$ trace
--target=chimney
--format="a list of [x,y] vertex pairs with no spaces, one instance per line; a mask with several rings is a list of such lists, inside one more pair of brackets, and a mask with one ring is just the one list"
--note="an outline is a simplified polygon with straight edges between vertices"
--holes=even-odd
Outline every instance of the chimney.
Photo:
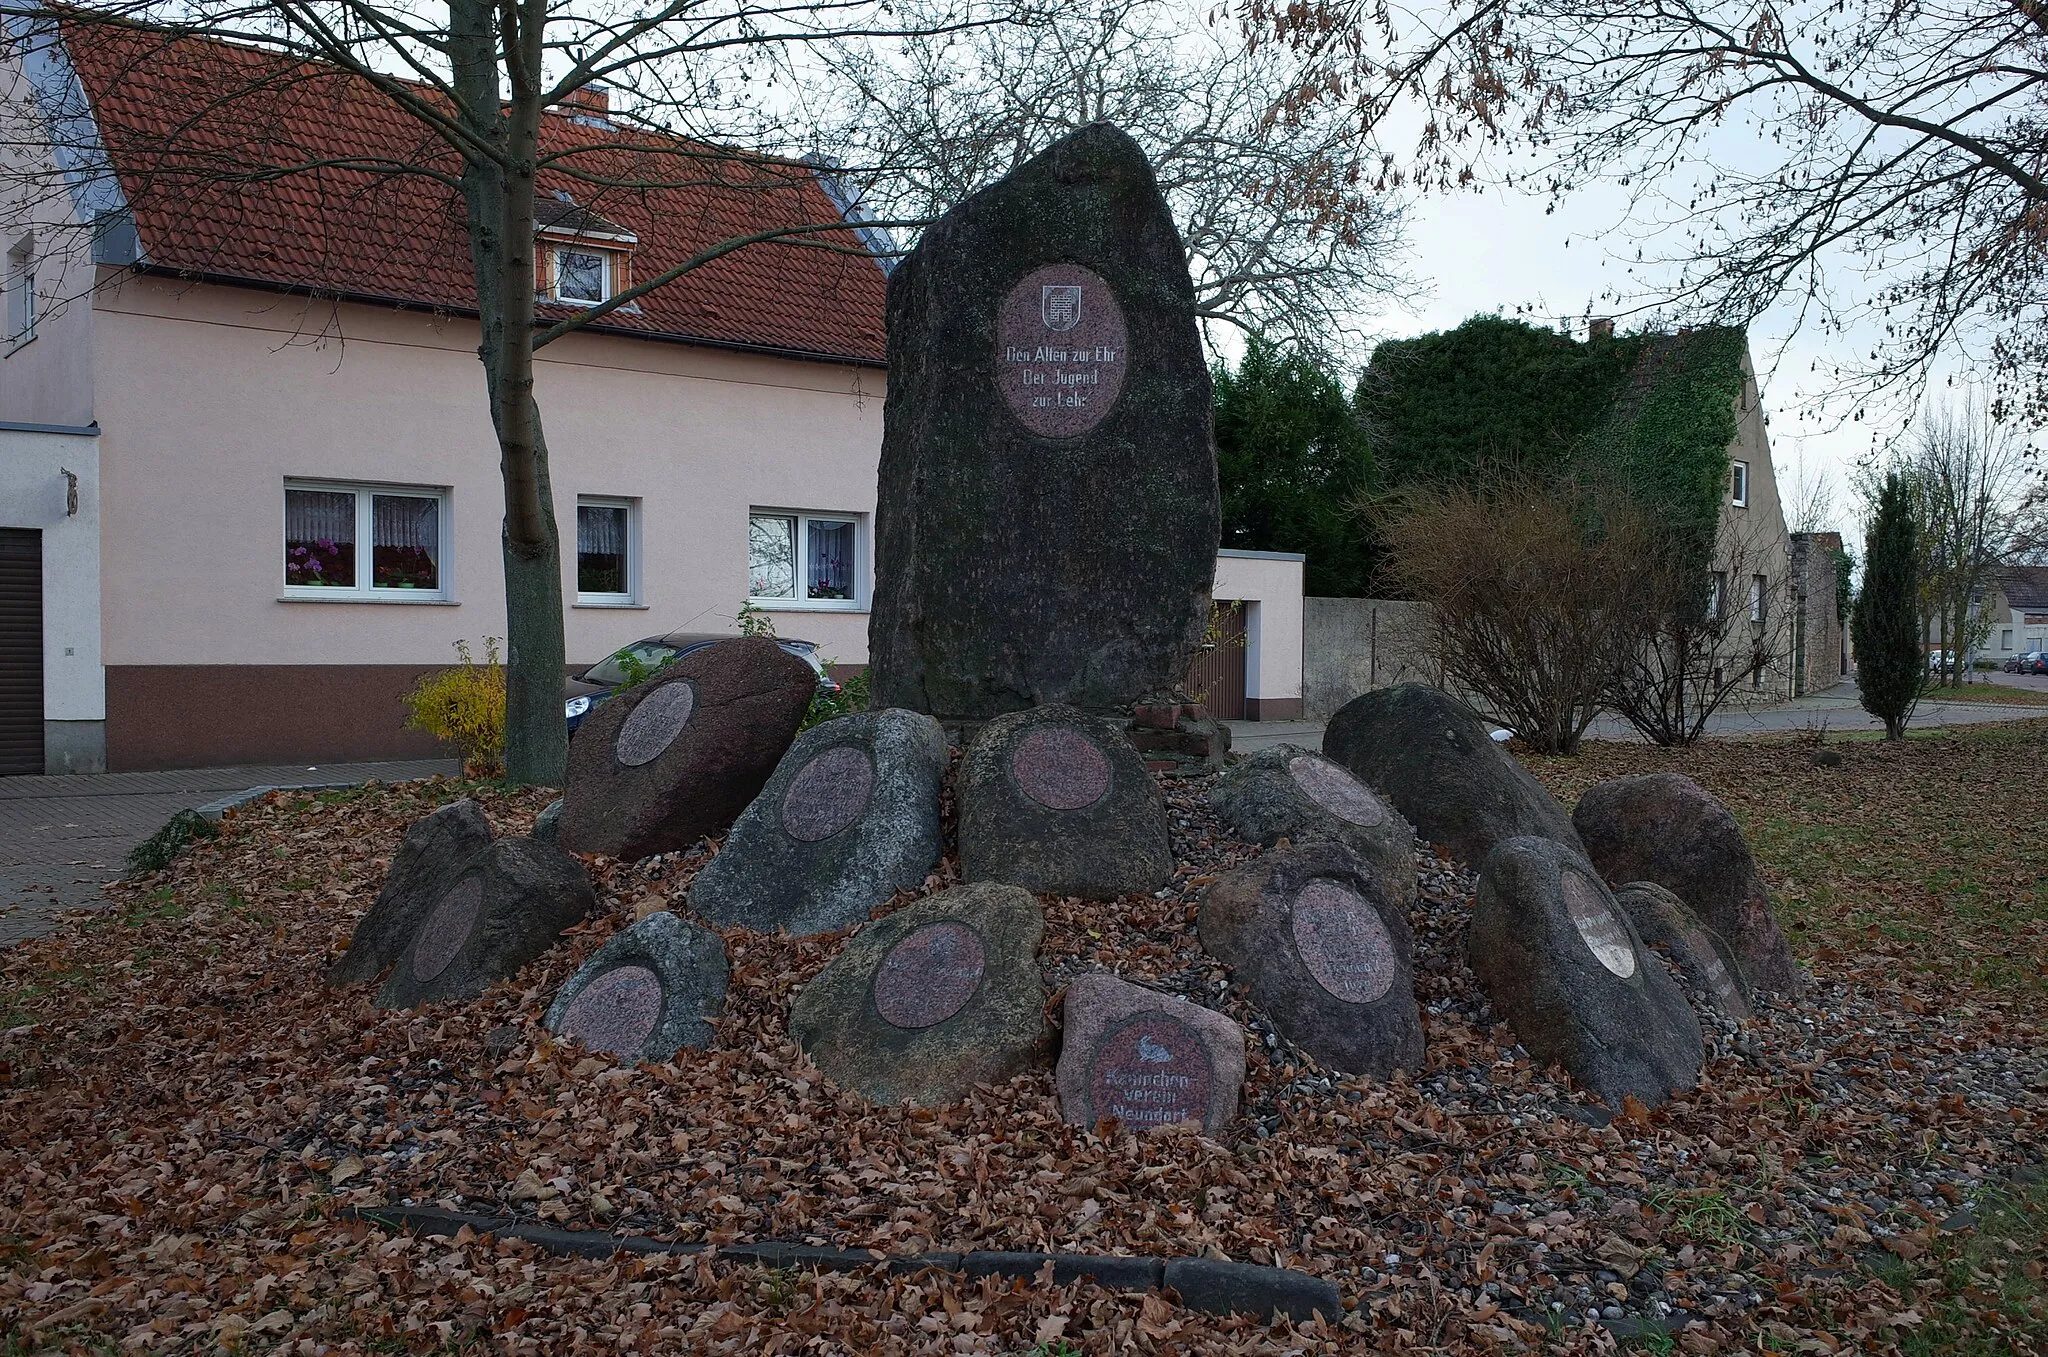
[[1611,341],[1614,336],[1614,322],[1612,318],[1596,318],[1589,321],[1589,340]]
[[558,110],[571,116],[580,115],[602,120],[608,118],[609,108],[609,88],[593,81],[565,95],[557,106]]

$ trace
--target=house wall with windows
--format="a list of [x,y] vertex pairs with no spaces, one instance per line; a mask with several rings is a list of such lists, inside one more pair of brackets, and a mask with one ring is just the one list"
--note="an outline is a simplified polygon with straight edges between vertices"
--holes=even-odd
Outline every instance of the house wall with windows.
[[[1750,679],[1731,694],[1735,700],[1777,700],[1793,696],[1793,644],[1798,593],[1791,578],[1790,541],[1770,450],[1766,420],[1752,362],[1745,351],[1742,362],[1742,389],[1737,398],[1737,432],[1729,451],[1729,477],[1724,493],[1714,559],[1714,591],[1720,606],[1734,613],[1736,622],[1723,642],[1724,664],[1750,670]],[[1759,669],[1750,663],[1759,643],[1768,659]]]
[[[403,728],[399,697],[424,671],[454,662],[454,641],[505,635],[500,545],[502,495],[472,320],[141,276],[113,280],[91,301],[104,479],[108,755],[113,768],[401,756],[431,752],[432,742]],[[568,659],[579,668],[642,636],[677,630],[730,631],[751,588],[782,634],[814,641],[828,660],[865,662],[872,520],[884,384],[880,369],[601,335],[573,335],[540,351],[536,378],[563,547]],[[786,526],[794,542],[787,577],[765,567],[759,540]],[[358,541],[341,551],[335,527],[352,521]]]

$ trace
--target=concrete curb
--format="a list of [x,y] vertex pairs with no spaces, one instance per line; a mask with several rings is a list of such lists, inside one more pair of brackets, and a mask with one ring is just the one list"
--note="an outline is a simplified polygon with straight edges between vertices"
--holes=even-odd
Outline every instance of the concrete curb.
[[321,791],[358,787],[365,784],[358,782],[325,782],[327,783],[273,784],[251,787],[193,808],[192,812],[217,825],[227,812],[276,791]]
[[765,1266],[841,1271],[880,1265],[898,1273],[933,1269],[977,1277],[1033,1278],[1050,1262],[1056,1286],[1086,1279],[1115,1290],[1173,1289],[1189,1309],[1220,1315],[1239,1313],[1304,1320],[1319,1312],[1330,1323],[1344,1316],[1335,1284],[1299,1271],[1200,1258],[1133,1257],[1033,1252],[937,1252],[914,1255],[890,1254],[875,1250],[840,1249],[771,1241],[719,1246],[659,1241],[642,1236],[556,1229],[509,1218],[423,1207],[393,1206],[346,1209],[341,1215],[392,1229],[451,1235],[465,1225],[477,1233],[525,1241],[552,1253],[603,1260],[619,1252],[687,1256],[713,1251],[717,1257]]

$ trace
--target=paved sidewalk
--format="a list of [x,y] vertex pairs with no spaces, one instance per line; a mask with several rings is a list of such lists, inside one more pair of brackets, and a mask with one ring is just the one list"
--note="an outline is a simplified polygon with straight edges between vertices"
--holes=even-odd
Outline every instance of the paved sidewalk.
[[158,772],[87,775],[0,777],[0,947],[50,930],[53,910],[103,907],[102,886],[120,876],[128,852],[182,809],[196,808],[255,787],[360,783],[368,780],[397,781],[458,773],[459,765],[452,759],[320,765],[248,766]]
[[[1745,709],[1728,704],[1708,719],[1708,735],[1726,737],[1826,729],[1830,732],[1881,730],[1883,724],[1862,710],[1853,677],[1824,692],[1773,705]],[[1937,697],[1920,702],[1908,725],[1915,730],[2048,717],[2048,706],[1981,702],[1943,702]],[[1320,750],[1325,723],[1314,721],[1257,722],[1229,720],[1233,752],[1250,753],[1284,742]],[[1588,738],[1631,741],[1641,738],[1624,719],[1605,713],[1588,729]],[[1999,675],[2010,684],[2014,676]]]

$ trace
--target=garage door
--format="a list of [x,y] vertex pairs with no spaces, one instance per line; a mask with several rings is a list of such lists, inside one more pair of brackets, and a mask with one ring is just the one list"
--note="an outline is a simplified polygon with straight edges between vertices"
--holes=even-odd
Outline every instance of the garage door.
[[0,529],[0,774],[39,773],[44,771],[43,731],[43,640],[41,534],[38,530]]

